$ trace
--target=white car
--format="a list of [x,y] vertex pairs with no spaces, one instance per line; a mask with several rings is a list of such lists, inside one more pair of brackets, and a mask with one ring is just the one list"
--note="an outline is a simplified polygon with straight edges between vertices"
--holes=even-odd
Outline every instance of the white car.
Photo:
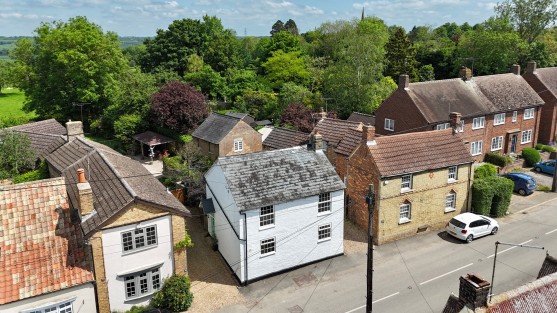
[[459,239],[464,240],[469,244],[473,239],[487,235],[494,235],[499,231],[499,226],[496,220],[485,216],[467,212],[458,215],[452,218],[447,225],[446,229],[447,233]]

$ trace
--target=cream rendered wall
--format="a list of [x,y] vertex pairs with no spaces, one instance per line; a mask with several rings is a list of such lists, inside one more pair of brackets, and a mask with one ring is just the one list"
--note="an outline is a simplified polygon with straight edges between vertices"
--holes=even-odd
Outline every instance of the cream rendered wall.
[[30,298],[25,299],[15,302],[9,303],[4,305],[0,305],[0,312],[5,313],[18,313],[41,308],[47,307],[54,304],[63,302],[75,298],[72,304],[74,313],[95,313],[96,311],[95,293],[93,283],[91,282],[57,291]]
[[[147,296],[132,300],[126,300],[124,277],[118,275],[157,264],[162,263],[160,268],[161,282],[166,278],[173,274],[173,248],[171,232],[172,228],[170,215],[166,215],[161,217],[150,220],[143,221],[136,224],[126,225],[109,229],[103,229],[102,234],[103,251],[105,270],[109,293],[110,307],[111,311],[124,311],[129,309],[134,305],[147,305],[152,297]],[[146,227],[146,226],[156,225],[157,233],[157,244],[156,246],[137,251],[123,253],[123,249],[121,239],[121,233],[127,231],[133,230],[137,227]]]

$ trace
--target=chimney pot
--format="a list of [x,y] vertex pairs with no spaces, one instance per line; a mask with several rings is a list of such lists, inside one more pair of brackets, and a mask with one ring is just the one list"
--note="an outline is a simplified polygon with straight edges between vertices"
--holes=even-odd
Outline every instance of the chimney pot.
[[78,183],[85,183],[86,181],[84,169],[81,168],[77,170],[78,178]]
[[409,76],[405,74],[401,75],[400,74],[399,79],[398,87],[401,91],[402,90],[409,88]]
[[362,129],[362,140],[363,144],[366,144],[368,142],[375,140],[375,127],[370,125],[364,125]]
[[466,81],[470,80],[472,77],[472,73],[471,69],[465,66],[462,66],[459,73],[460,78]]
[[514,64],[511,67],[511,73],[515,74],[516,75],[520,75],[520,65]]
[[530,61],[527,63],[527,67],[526,72],[529,73],[534,73],[536,70],[537,65],[535,61]]

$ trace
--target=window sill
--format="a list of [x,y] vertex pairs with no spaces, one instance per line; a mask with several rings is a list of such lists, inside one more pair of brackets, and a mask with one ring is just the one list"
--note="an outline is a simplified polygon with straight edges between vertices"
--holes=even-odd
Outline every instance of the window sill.
[[268,257],[274,255],[275,255],[276,252],[274,251],[272,252],[261,255],[260,254],[260,258],[263,258]]
[[320,217],[318,216],[323,216],[331,214],[333,212],[330,210],[328,211],[318,212],[317,216]]
[[330,241],[331,239],[331,237],[327,237],[329,238],[319,239],[318,239],[317,243],[325,242],[326,241]]
[[259,230],[261,231],[273,228],[275,228],[275,224],[269,224],[271,225],[260,226]]
[[147,246],[132,250],[126,251],[125,251],[121,254],[124,256],[133,254],[141,252],[152,249],[158,247],[158,243],[156,244]]
[[444,211],[444,213],[448,213],[456,211],[456,208],[445,208]]
[[409,223],[413,220],[410,219],[404,218],[399,220],[399,225]]
[[413,189],[407,188],[402,188],[401,190],[401,194],[404,193],[414,192],[413,191]]
[[490,151],[494,152],[492,151],[499,151],[503,149],[501,148],[497,148],[493,149],[493,147]]
[[459,180],[455,179],[448,179],[448,184],[450,184],[459,182]]
[[477,156],[483,154],[481,153],[474,153],[476,154],[471,154],[471,156]]
[[476,128],[472,128],[472,130],[476,130],[483,129],[486,127],[480,127]]
[[504,124],[506,123],[501,123],[497,124],[494,124],[494,126],[506,125]]
[[534,117],[524,117],[524,120],[527,120],[534,119]]
[[154,290],[148,293],[137,296],[132,297],[128,298],[125,299],[124,302],[129,302],[133,301],[147,297],[151,296],[158,290]]

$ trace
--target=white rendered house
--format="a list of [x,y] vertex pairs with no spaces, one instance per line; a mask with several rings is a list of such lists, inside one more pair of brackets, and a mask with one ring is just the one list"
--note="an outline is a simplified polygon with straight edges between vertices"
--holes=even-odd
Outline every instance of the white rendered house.
[[218,241],[218,249],[238,279],[243,284],[321,260],[343,254],[344,189],[344,185],[322,151],[307,150],[304,146],[286,149],[267,151],[237,156],[221,157],[205,175],[207,200],[204,209],[208,214],[209,234]]

